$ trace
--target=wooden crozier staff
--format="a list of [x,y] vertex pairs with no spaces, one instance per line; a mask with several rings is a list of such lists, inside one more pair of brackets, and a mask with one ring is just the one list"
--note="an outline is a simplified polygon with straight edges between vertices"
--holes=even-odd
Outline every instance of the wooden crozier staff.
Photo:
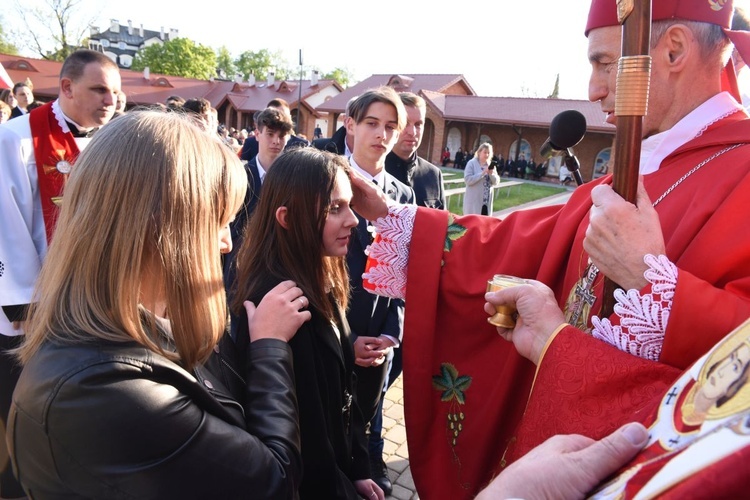
[[[651,0],[617,0],[618,19],[623,28],[621,57],[619,61],[616,88],[615,114],[617,119],[614,152],[613,189],[626,200],[635,204],[638,183],[643,119],[647,109],[650,77],[651,59],[649,55],[651,27]],[[605,277],[600,317],[605,318],[613,314],[614,294],[617,284]]]

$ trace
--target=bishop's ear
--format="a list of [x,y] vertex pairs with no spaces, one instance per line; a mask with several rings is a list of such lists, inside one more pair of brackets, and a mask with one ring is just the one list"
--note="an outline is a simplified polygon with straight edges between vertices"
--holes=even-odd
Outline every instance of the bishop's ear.
[[283,206],[278,207],[275,214],[277,222],[285,229],[289,229],[287,221],[287,207]]

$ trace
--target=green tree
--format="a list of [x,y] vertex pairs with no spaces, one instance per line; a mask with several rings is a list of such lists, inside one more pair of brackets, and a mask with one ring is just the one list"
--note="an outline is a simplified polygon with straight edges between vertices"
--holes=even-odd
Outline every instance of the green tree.
[[352,73],[347,69],[343,68],[337,68],[327,73],[323,74],[322,78],[324,79],[333,80],[337,81],[342,87],[347,88],[352,81],[353,77]]
[[207,80],[216,75],[217,61],[217,56],[213,49],[194,42],[186,38],[177,38],[166,41],[162,44],[155,44],[144,48],[137,53],[132,66],[133,70],[140,71],[147,67],[153,72],[168,75]]
[[560,77],[559,72],[556,77],[556,78],[553,90],[551,94],[546,97],[549,99],[558,99],[559,97],[559,89]]
[[235,65],[238,71],[246,81],[251,74],[259,81],[265,80],[269,71],[273,70],[276,75],[276,79],[286,79],[289,74],[289,70],[279,52],[272,53],[267,49],[262,49],[256,52],[254,51],[246,51],[240,54],[235,61]]
[[3,27],[6,21],[0,16],[0,53],[15,55],[19,53],[18,49],[10,40],[8,36]]
[[234,61],[227,47],[222,45],[217,51],[217,71],[220,77],[232,80],[237,72],[237,70]]

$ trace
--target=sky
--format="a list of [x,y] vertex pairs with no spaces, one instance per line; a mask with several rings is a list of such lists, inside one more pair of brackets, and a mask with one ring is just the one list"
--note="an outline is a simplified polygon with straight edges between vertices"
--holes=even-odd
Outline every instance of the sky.
[[[91,21],[104,31],[115,18],[125,26],[130,19],[134,26],[154,30],[176,28],[180,35],[216,49],[225,45],[234,57],[247,50],[280,51],[291,67],[298,65],[298,53],[302,49],[304,66],[327,72],[337,68],[346,68],[357,82],[373,74],[462,74],[479,96],[546,97],[553,91],[556,77],[560,75],[559,98],[586,99],[589,68],[586,56],[587,42],[584,32],[590,0],[462,0],[441,8],[432,0],[384,0],[370,3],[348,0],[287,0],[283,2],[232,2],[180,3],[151,0],[80,0],[80,17]],[[735,4],[750,8],[750,0],[735,0]],[[24,5],[41,4],[46,0],[24,0]],[[6,10],[4,17],[12,22],[13,13]]]

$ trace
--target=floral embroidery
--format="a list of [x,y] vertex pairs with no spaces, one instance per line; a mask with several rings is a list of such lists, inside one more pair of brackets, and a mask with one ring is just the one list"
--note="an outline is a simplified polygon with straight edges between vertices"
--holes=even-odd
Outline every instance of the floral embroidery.
[[455,223],[455,218],[453,214],[449,214],[448,225],[444,249],[445,252],[450,252],[452,248],[453,242],[464,236],[467,230],[466,227],[460,225]]
[[377,237],[367,250],[370,264],[363,276],[363,286],[369,291],[378,295],[401,299],[405,298],[407,269],[409,254],[409,250],[417,209],[417,205],[391,205],[387,216],[375,220]]
[[466,398],[465,392],[471,384],[472,378],[466,375],[459,376],[458,372],[454,365],[447,363],[441,363],[441,374],[433,376],[433,388],[441,392],[441,401],[450,402],[447,418],[447,426],[452,447],[456,446],[459,435],[463,429],[463,423],[466,415],[460,410],[460,405],[465,404]]
[[677,268],[664,254],[657,257],[649,254],[644,257],[644,262],[650,267],[643,273],[650,285],[650,293],[641,294],[638,290],[630,290],[626,292],[620,289],[615,290],[614,323],[606,318],[592,317],[593,336],[610,344],[621,350],[642,358],[657,361],[660,356],[674,296],[678,272]]

